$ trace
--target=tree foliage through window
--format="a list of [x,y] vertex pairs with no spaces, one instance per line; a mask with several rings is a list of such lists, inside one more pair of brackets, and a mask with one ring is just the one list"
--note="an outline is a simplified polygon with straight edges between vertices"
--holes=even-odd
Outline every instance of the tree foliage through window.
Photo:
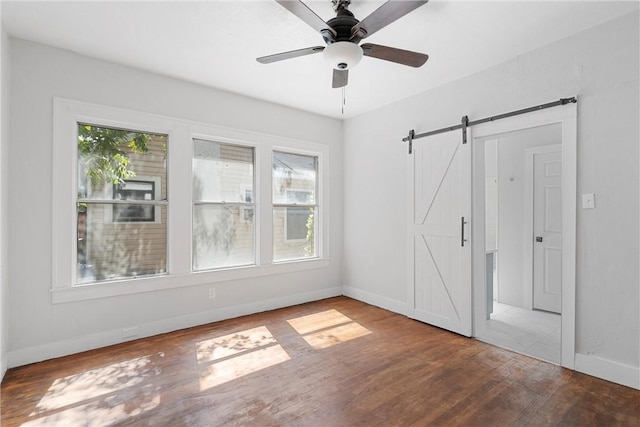
[[127,151],[131,153],[143,154],[148,151],[147,142],[150,135],[146,133],[138,133],[125,130],[100,127],[84,124],[78,124],[78,150],[80,158],[83,163],[87,175],[93,184],[109,183],[120,184],[125,180],[135,176],[135,172],[131,169]]

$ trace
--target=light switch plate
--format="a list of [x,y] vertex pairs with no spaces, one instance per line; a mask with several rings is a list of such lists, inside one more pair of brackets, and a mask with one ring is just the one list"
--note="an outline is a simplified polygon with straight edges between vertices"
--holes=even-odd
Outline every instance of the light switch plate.
[[595,208],[595,196],[592,192],[588,194],[583,194],[582,197],[582,207],[585,209],[591,209]]

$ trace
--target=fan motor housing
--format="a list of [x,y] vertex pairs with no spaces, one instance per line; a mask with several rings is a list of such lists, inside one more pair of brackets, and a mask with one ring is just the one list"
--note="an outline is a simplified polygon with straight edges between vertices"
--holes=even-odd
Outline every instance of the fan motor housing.
[[336,35],[334,36],[328,31],[323,31],[322,34],[327,46],[335,42],[344,41],[349,41],[357,43],[360,41],[352,39],[352,30],[355,25],[359,23],[359,22],[350,11],[343,7],[343,8],[338,9],[336,17],[327,21],[327,25],[335,31]]

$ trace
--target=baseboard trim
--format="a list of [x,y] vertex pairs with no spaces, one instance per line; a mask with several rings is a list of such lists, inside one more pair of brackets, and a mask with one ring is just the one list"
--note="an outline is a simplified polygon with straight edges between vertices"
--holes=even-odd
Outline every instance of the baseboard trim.
[[640,368],[623,364],[599,357],[576,353],[575,356],[575,370],[582,373],[600,378],[619,384],[636,389],[640,389]]
[[407,315],[407,305],[403,302],[378,295],[349,286],[343,286],[343,295],[366,303],[372,305],[403,315]]
[[136,335],[123,338],[123,329],[111,330],[21,349],[10,351],[6,359],[8,368],[29,364],[129,341],[223,320],[230,319],[242,316],[291,306],[304,303],[342,295],[342,288],[338,286],[300,294],[290,295],[202,312],[136,325]]

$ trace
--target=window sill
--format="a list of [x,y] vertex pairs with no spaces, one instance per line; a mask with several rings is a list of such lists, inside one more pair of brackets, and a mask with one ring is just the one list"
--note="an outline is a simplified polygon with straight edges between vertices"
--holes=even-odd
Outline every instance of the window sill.
[[135,278],[131,279],[78,285],[51,289],[52,301],[55,304],[148,292],[229,281],[309,270],[327,268],[330,262],[329,258],[315,258],[315,259],[291,261],[268,265],[242,267],[210,271],[196,272],[184,274],[171,274],[160,276]]

